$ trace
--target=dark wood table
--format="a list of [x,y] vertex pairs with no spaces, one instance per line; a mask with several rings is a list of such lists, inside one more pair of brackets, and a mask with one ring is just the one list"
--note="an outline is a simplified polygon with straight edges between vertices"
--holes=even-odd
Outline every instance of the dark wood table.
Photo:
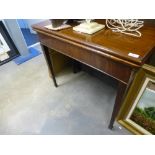
[[[149,59],[155,50],[154,51],[155,41],[155,27],[150,25],[146,25],[140,30],[142,34],[141,38],[134,37],[119,33],[113,32],[109,29],[106,28],[92,35],[82,34],[74,31],[70,28],[58,31],[52,31],[45,28],[44,26],[50,24],[50,21],[46,21],[32,26],[37,33],[47,62],[48,67],[53,78],[54,84],[56,87],[58,86],[55,77],[52,61],[50,58],[50,49],[52,49],[67,56],[76,60],[93,68],[114,78],[119,81],[118,87],[117,94],[111,118],[109,125],[109,128],[112,129],[116,117],[118,113],[122,103],[122,101],[131,83],[134,78],[135,74],[141,67],[145,63],[149,61]],[[129,53],[133,53],[139,55],[139,57],[135,58],[128,55]],[[98,20],[99,22],[104,23],[104,20]]]

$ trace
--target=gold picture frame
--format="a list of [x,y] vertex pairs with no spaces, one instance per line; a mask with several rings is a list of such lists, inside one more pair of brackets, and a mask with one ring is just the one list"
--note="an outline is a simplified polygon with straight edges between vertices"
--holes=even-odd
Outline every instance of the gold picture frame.
[[117,117],[117,122],[135,134],[142,135],[155,135],[155,67],[151,66],[145,64],[138,72],[128,92],[120,111]]

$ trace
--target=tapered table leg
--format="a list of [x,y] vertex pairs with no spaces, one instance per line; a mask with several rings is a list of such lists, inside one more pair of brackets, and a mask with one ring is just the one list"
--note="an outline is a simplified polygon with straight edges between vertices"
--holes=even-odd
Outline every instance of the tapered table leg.
[[122,100],[126,90],[127,86],[126,84],[119,82],[118,87],[117,93],[114,106],[113,109],[113,110],[110,122],[109,127],[109,129],[112,129],[113,127],[114,122],[117,115],[122,104]]
[[109,125],[109,129],[112,129],[113,127],[114,122],[122,105],[124,98],[126,95],[128,91],[135,76],[136,70],[133,69],[131,72],[130,77],[128,83],[129,84],[125,84],[121,82],[119,82],[118,87],[117,93],[114,106],[113,109],[112,115],[111,118]]
[[53,82],[55,87],[58,87],[58,85],[56,81],[54,70],[52,60],[51,60],[48,47],[47,47],[43,45],[41,45],[45,58],[49,69],[50,73],[52,76]]

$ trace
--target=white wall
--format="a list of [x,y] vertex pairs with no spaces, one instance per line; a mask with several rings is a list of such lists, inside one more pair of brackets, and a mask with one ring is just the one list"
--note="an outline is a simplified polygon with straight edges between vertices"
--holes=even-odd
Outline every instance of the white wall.
[[17,19],[17,21],[19,25],[20,28],[28,28],[28,25],[25,19]]
[[18,24],[16,19],[4,19],[3,22],[5,23],[5,27],[6,27],[11,37],[14,42],[14,43],[16,46],[20,54],[24,56],[29,54],[28,48],[26,44],[25,40]]
[[44,19],[25,19],[26,23],[28,24],[28,28],[29,28],[31,33],[37,33],[34,31],[33,30],[31,26],[34,24],[36,24],[40,22],[46,20]]
[[36,32],[32,30],[32,27],[30,27],[34,24],[38,23],[42,21],[44,21],[44,19],[17,19],[18,23],[20,28],[29,28],[31,33],[37,34],[36,33]]

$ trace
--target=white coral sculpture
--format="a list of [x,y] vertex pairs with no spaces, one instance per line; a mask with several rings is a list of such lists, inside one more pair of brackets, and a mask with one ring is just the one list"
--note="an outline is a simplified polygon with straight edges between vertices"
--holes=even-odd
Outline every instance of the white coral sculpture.
[[125,34],[134,36],[139,37],[141,37],[141,33],[138,31],[142,26],[143,28],[144,22],[145,21],[140,21],[136,19],[107,19],[106,22],[106,26],[111,29],[112,29],[112,31],[116,32],[120,32]]

